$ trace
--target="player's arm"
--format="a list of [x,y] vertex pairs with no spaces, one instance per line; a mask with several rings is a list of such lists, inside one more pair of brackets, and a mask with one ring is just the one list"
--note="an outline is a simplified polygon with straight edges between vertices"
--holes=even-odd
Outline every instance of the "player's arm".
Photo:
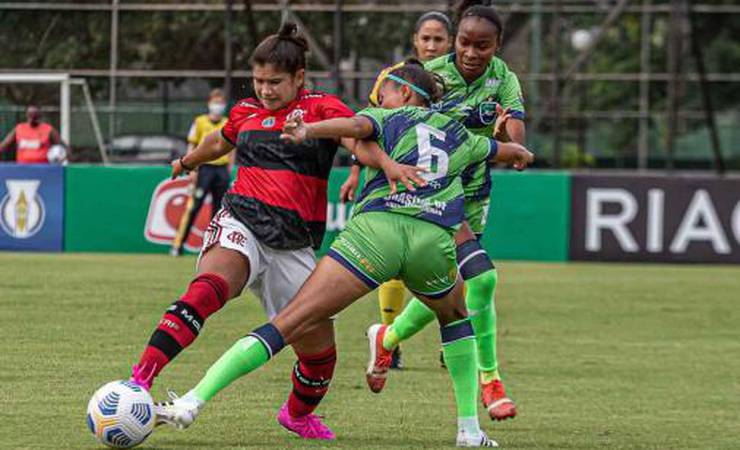
[[199,165],[218,158],[228,153],[234,148],[233,145],[223,138],[220,130],[216,130],[205,137],[193,151],[172,162],[172,174],[173,178],[178,176],[184,172],[195,170]]
[[62,142],[59,132],[56,129],[52,127],[50,133],[49,137],[51,145],[55,145],[59,144],[64,145],[66,144]]
[[521,87],[515,72],[509,71],[500,88],[501,106],[508,112],[509,116],[504,125],[505,132],[510,141],[520,144],[524,144],[526,136],[525,124],[524,120],[525,112]]
[[15,128],[13,128],[0,143],[0,152],[3,152],[7,150],[15,139]]
[[374,131],[372,120],[362,116],[355,116],[347,118],[336,118],[310,123],[305,123],[299,116],[285,123],[281,137],[294,143],[299,144],[309,139],[339,139],[343,138],[360,139],[364,139],[370,137]]
[[506,133],[511,141],[520,144],[524,144],[526,137],[525,122],[522,120],[508,120],[505,125]]
[[495,150],[493,148],[489,157],[489,162],[499,162],[512,165],[515,169],[520,171],[525,169],[530,164],[534,161],[534,155],[522,145],[514,142],[509,142],[505,143],[496,141]]

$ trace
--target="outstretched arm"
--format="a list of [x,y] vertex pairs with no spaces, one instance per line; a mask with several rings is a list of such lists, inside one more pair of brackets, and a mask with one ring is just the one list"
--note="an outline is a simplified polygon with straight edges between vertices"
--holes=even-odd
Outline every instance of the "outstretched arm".
[[285,139],[297,144],[301,143],[308,139],[319,138],[332,138],[336,139],[341,138],[364,139],[370,137],[373,132],[373,125],[370,119],[362,116],[355,116],[350,118],[335,118],[307,124],[299,116],[293,119],[288,121],[284,124],[283,131],[281,138]]
[[0,152],[3,152],[7,150],[15,139],[15,128],[7,134],[0,144]]

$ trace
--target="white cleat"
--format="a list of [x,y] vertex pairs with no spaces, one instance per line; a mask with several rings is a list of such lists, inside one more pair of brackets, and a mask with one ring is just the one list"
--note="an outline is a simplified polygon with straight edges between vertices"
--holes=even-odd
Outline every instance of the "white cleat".
[[498,448],[499,444],[495,440],[491,439],[482,431],[478,435],[473,435],[462,430],[457,433],[456,447],[473,447]]
[[182,430],[190,426],[195,420],[205,404],[183,397],[178,397],[173,391],[167,391],[171,401],[155,403],[154,408],[157,426],[165,424],[177,429]]

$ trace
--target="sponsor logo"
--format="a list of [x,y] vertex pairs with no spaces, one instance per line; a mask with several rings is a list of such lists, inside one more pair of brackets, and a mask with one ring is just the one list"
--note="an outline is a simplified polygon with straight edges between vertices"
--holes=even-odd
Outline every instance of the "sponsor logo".
[[496,78],[488,78],[485,83],[485,87],[494,89],[497,88],[500,83],[500,80]]
[[38,193],[41,180],[27,180],[9,179],[5,181],[7,193],[0,202],[0,226],[9,236],[19,239],[27,239],[33,236],[43,227],[45,216],[45,209],[43,200]]
[[575,176],[573,180],[571,243],[570,253],[572,259],[634,261],[718,262],[740,262],[740,182],[734,179],[641,177]]
[[243,248],[246,242],[246,238],[241,232],[234,230],[226,237],[233,243]]
[[261,124],[263,128],[271,128],[275,126],[276,121],[275,117],[271,116],[264,119]]
[[198,331],[196,332],[200,332],[202,327],[201,323],[196,320],[194,316],[187,311],[187,309],[183,308],[182,308],[179,313],[180,317],[187,322],[193,325],[193,327]]
[[37,149],[41,148],[41,141],[37,139],[20,139],[18,143],[18,147],[22,149]]
[[[145,238],[152,243],[171,246],[177,234],[183,216],[191,204],[190,196],[191,190],[190,181],[184,178],[173,180],[164,180],[153,191],[145,227]],[[202,207],[194,221],[191,230],[184,243],[184,248],[190,251],[198,251],[202,246],[204,232],[210,221],[212,205],[210,195],[205,199]]]

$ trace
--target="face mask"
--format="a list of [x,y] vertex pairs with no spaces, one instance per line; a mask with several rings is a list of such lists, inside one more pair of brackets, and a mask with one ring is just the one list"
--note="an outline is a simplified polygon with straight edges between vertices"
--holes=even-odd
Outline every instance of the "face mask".
[[215,116],[221,116],[224,114],[226,107],[227,106],[223,103],[217,102],[212,102],[214,103],[209,103],[208,106],[209,114]]

